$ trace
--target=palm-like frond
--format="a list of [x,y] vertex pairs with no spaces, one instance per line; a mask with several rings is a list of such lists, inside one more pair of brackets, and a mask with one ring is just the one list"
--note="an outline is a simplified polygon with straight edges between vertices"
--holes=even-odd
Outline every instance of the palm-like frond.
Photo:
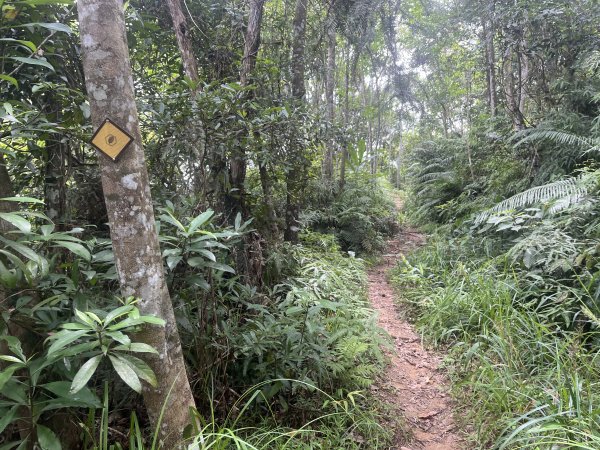
[[533,129],[531,130],[525,130],[515,135],[513,139],[519,139],[514,146],[519,146],[526,143],[543,140],[549,140],[562,145],[571,146],[576,146],[584,149],[583,154],[594,152],[598,152],[600,149],[600,140],[596,138],[580,136],[566,131],[542,129]]
[[480,213],[475,220],[475,225],[480,225],[492,215],[504,211],[522,208],[536,204],[552,201],[556,202],[550,209],[550,213],[556,213],[581,200],[588,192],[588,186],[583,177],[561,180],[541,186],[534,187],[511,197],[499,203],[492,208]]

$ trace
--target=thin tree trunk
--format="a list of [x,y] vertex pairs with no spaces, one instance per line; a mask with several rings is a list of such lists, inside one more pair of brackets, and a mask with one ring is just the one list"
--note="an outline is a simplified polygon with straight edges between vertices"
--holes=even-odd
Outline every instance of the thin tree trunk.
[[277,219],[273,200],[271,180],[267,168],[266,164],[259,164],[259,172],[262,191],[263,191],[264,203],[267,215],[267,219],[269,223],[269,231],[271,235],[271,239],[278,239],[279,231],[277,225]]
[[[305,52],[307,9],[307,0],[297,0],[293,22],[292,61],[291,60],[292,80],[292,95],[295,100],[299,102],[305,97]],[[286,174],[286,228],[284,234],[284,240],[291,242],[297,242],[299,229],[300,195],[302,187],[301,181],[305,170],[304,163],[299,156],[301,149],[293,149],[297,153],[295,156],[294,167],[289,168]]]
[[489,0],[488,7],[489,25],[486,27],[486,18],[483,19],[483,26],[485,41],[485,50],[486,56],[488,91],[490,111],[491,116],[494,117],[497,115],[497,107],[498,103],[496,75],[496,64],[494,40],[495,32],[495,20],[494,16],[495,12],[495,0]]
[[50,139],[46,140],[46,147],[45,178],[44,189],[45,211],[49,219],[57,225],[57,229],[62,229],[66,216],[66,161],[66,144],[60,141],[60,135],[53,134]]
[[[345,82],[344,107],[344,123],[346,130],[349,124],[349,95],[350,73],[350,43],[347,43],[346,48],[346,59]],[[347,151],[348,142],[344,142],[341,154],[340,170],[339,187],[341,192],[344,188],[346,179],[346,164],[348,156],[348,149]]]
[[173,23],[179,50],[180,52],[185,76],[195,83],[199,81],[197,62],[193,52],[193,45],[190,36],[190,31],[185,16],[181,7],[180,0],[167,0],[167,3]]
[[120,0],[79,0],[77,4],[82,48],[83,65],[94,127],[100,127],[107,117],[129,132],[135,138],[117,162],[99,154],[99,161],[117,271],[123,296],[139,297],[140,312],[162,318],[166,323],[165,327],[147,326],[139,332],[137,339],[154,347],[159,354],[144,357],[156,375],[158,388],[144,385],[143,396],[151,420],[156,427],[162,410],[162,421],[159,428],[164,447],[170,449],[180,447],[184,429],[191,421],[190,408],[194,407],[194,400],[187,377],[178,331],[171,302],[165,281],[162,260],[155,225],[154,214],[135,100],[122,5]]
[[296,0],[295,14],[293,21],[292,62],[291,60],[292,84],[292,96],[299,100],[304,98],[305,94],[305,50],[306,32],[307,10],[307,4],[308,0]]
[[264,5],[266,0],[249,0],[250,9],[249,10],[248,23],[245,38],[245,46],[240,77],[240,83],[244,86],[248,84],[249,78],[255,67],[261,41],[261,30]]
[[[197,62],[193,52],[193,46],[187,21],[182,9],[180,0],[167,0],[169,11],[172,19],[185,76],[191,80],[193,87],[191,94],[192,98],[192,109],[196,110],[196,103],[195,99],[197,92],[201,90]],[[198,165],[198,170],[195,174],[193,182],[196,191],[205,194],[205,172],[204,168],[206,152],[206,133],[204,127],[200,119],[196,119],[195,123],[191,124],[194,128],[192,138],[193,143],[192,150],[197,161]]]
[[400,110],[398,117],[398,127],[399,141],[398,152],[396,158],[396,164],[397,168],[396,177],[396,187],[399,188],[401,183],[401,170],[402,156],[404,152],[404,145],[403,126],[403,122],[402,113]]
[[[229,164],[229,177],[231,185],[231,189],[226,198],[226,212],[231,223],[239,213],[245,217],[247,214],[245,203],[245,182],[247,169],[245,148],[239,145],[233,149],[231,160]],[[261,28],[264,4],[266,0],[249,0],[249,6],[248,23],[245,36],[245,45],[244,52],[240,74],[240,82],[242,86],[248,85],[251,74],[255,67],[261,39]]]
[[[335,111],[334,96],[336,77],[336,42],[337,38],[334,24],[330,23],[328,31],[328,45],[327,58],[326,81],[326,94],[327,116],[330,127],[333,127],[335,120]],[[333,135],[331,131],[327,145],[324,163],[324,179],[331,182],[333,178],[333,154],[336,143]]]

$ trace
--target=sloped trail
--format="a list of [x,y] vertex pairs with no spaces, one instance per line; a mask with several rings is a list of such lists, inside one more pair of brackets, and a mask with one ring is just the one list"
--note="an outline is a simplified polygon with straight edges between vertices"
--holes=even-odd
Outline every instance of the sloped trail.
[[[454,405],[449,393],[449,382],[440,367],[442,359],[440,355],[423,347],[420,337],[412,325],[402,318],[394,301],[395,293],[389,281],[387,272],[393,267],[401,256],[417,248],[425,243],[425,236],[412,229],[404,229],[393,239],[388,241],[383,261],[369,271],[369,298],[373,307],[378,313],[378,324],[389,333],[393,340],[394,350],[389,352],[390,362],[385,373],[374,387],[377,395],[387,404],[403,416],[410,435],[405,435],[402,429],[395,434],[393,450],[461,450],[465,448],[454,419]],[[397,206],[401,207],[399,200]]]

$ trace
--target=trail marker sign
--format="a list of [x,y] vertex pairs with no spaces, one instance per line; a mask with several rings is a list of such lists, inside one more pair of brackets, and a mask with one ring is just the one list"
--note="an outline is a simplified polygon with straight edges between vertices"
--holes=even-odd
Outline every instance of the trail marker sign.
[[120,155],[134,140],[132,136],[112,121],[107,118],[94,134],[92,138],[91,143],[94,147],[115,161]]

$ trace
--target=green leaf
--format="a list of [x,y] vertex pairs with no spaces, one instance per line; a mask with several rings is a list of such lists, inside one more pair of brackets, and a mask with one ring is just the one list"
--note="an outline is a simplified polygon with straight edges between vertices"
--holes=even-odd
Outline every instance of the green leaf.
[[54,341],[48,350],[47,354],[49,356],[57,352],[73,342],[89,333],[89,330],[80,330],[76,331],[68,330],[63,330],[47,339]]
[[148,344],[142,343],[132,343],[125,345],[121,345],[114,347],[114,350],[123,351],[127,351],[139,353],[149,353],[158,354],[157,350],[153,347]]
[[104,320],[104,324],[107,325],[109,324],[115,319],[129,313],[130,312],[135,308],[133,305],[125,305],[120,307],[119,307],[112,311],[107,314]]
[[71,385],[70,392],[71,394],[75,394],[85,387],[90,378],[92,377],[96,370],[104,355],[97,355],[86,362],[78,371],[75,376]]
[[172,214],[168,213],[169,214],[162,214],[159,218],[159,219],[177,227],[179,230],[185,233],[187,231],[186,230],[182,223],[177,220]]
[[20,368],[20,366],[16,365],[12,365],[2,371],[0,371],[0,391],[4,386],[11,378],[13,376],[14,372]]
[[26,246],[20,243],[10,240],[4,238],[0,235],[0,242],[3,242],[7,247],[11,248],[32,261],[38,264],[43,264],[43,258],[39,255],[33,250]]
[[206,223],[214,214],[215,213],[211,210],[207,210],[192,220],[189,226],[188,231],[189,234],[193,233],[200,227]]
[[116,357],[125,363],[129,365],[139,378],[149,383],[151,386],[156,387],[157,385],[157,380],[155,375],[151,368],[142,360],[138,358],[131,355],[120,355]]
[[118,342],[123,345],[129,345],[131,342],[130,338],[126,335],[120,331],[110,331],[105,333],[105,335]]
[[54,67],[51,64],[44,60],[27,57],[11,57],[9,58],[20,62],[25,64],[36,65],[46,67],[54,71]]
[[38,424],[36,428],[37,432],[38,442],[42,450],[63,450],[59,440],[55,434],[48,428],[44,426]]
[[206,256],[207,259],[213,262],[216,262],[216,258],[214,254],[210,251],[204,249],[201,249],[197,250],[197,252],[205,256]]
[[10,223],[24,233],[31,233],[31,225],[29,221],[16,213],[0,213],[0,218]]
[[23,45],[29,49],[33,52],[37,52],[37,47],[34,43],[30,41],[20,40],[12,38],[0,38],[0,42],[14,42]]
[[[57,397],[56,401],[51,401],[50,407],[46,406],[43,410],[55,409],[62,407],[78,407],[99,408],[103,407],[100,401],[93,391],[85,386],[76,393],[71,392],[72,382],[66,381],[57,381],[41,385],[41,387],[52,393]],[[63,401],[64,406],[60,406],[60,401]]]
[[73,31],[68,25],[61,23],[51,23],[35,22],[33,23],[29,23],[21,25],[21,27],[37,26],[45,28],[53,31],[60,32],[64,32],[70,35]]
[[17,79],[11,76],[3,74],[0,74],[0,80],[4,80],[12,84],[17,88],[19,87],[19,83],[18,83]]
[[136,392],[141,393],[142,387],[141,383],[137,375],[130,365],[123,361],[121,358],[109,355],[109,359],[110,359],[115,370],[121,379]]
[[89,251],[82,245],[77,243],[66,241],[55,241],[56,245],[53,247],[63,247],[69,249],[73,253],[87,261],[91,261],[91,255]]
[[23,363],[21,360],[14,356],[8,355],[0,355],[0,360],[6,361],[9,362],[22,364]]
[[167,266],[171,272],[179,263],[180,263],[183,258],[182,256],[168,256],[166,259]]
[[16,415],[19,405],[15,405],[6,413],[0,417],[0,435],[3,435],[2,434],[5,429],[14,419]]
[[5,201],[17,202],[21,203],[25,203],[44,204],[44,202],[38,199],[30,197],[22,197],[16,196],[14,197],[5,197],[0,199],[0,200]]
[[230,273],[235,274],[235,270],[231,267],[225,264],[215,262],[205,261],[204,266],[209,267],[218,271],[226,272]]
[[14,2],[16,4],[23,4],[31,6],[46,5],[53,5],[57,4],[69,5],[73,4],[75,0],[23,0]]

